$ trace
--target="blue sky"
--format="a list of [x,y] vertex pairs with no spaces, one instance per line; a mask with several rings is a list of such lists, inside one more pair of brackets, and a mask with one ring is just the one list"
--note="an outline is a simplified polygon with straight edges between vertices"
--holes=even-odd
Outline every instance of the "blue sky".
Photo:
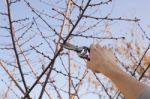
[[[110,13],[110,17],[116,17],[131,18],[131,19],[136,17],[137,18],[141,19],[140,23],[148,35],[150,36],[149,29],[150,31],[150,16],[149,12],[150,6],[149,7],[150,1],[148,0],[113,0],[113,2],[108,5],[104,5],[98,9],[99,11],[92,16],[104,16]],[[130,22],[118,21],[112,21],[114,22],[110,22],[111,28],[112,33],[113,31],[113,36],[118,36],[118,37],[127,35],[124,33],[129,33],[134,26],[134,23]],[[26,6],[24,2],[22,2],[16,4],[12,6],[12,15],[13,19],[18,19],[28,17],[32,20],[32,16],[36,17],[36,15],[32,13],[30,9]],[[45,12],[49,12],[50,15],[54,15],[57,13],[51,12],[51,7],[45,6],[45,4],[37,2],[37,0],[30,0],[32,6],[41,11]],[[41,59],[42,61],[41,56],[37,55],[33,50],[32,53],[26,53],[28,54],[32,54],[28,57],[33,60],[32,64],[37,67],[35,67],[38,73],[39,75],[41,71],[41,69],[39,69],[41,65],[42,64],[35,63]],[[75,55],[77,54],[72,52],[73,64],[77,62],[79,62],[79,64],[77,63],[77,66],[81,66],[81,68],[76,68],[73,70],[81,72],[86,68],[85,63],[83,60],[79,59],[77,55]],[[84,45],[89,46],[92,42],[93,44],[93,39],[73,38],[71,41],[72,43],[80,45]],[[0,50],[0,59],[2,59],[6,60],[10,62],[14,61],[12,58],[14,54],[11,54],[14,52],[5,50]],[[67,82],[65,82],[67,78],[55,74],[58,74],[53,72],[52,77],[57,77],[57,81],[61,81],[56,83],[59,86],[65,89],[68,87],[64,88],[63,85]],[[30,48],[30,44],[35,46],[39,44],[44,41],[41,39],[39,35],[37,35],[36,38],[31,41],[30,43],[22,47],[26,49]],[[87,33],[92,34],[92,32],[95,33],[99,33],[98,35],[104,36],[103,35],[105,34],[99,34],[102,32],[104,23],[102,23],[96,27],[92,30],[87,32]],[[37,20],[38,24],[43,25],[42,30],[45,34],[46,35],[53,35],[52,31],[44,25],[46,24],[41,21],[42,20]],[[60,29],[59,27],[61,23],[60,21],[50,20],[49,18],[45,17],[44,18],[55,28],[59,31]],[[0,36],[0,48],[3,47],[2,44],[8,44],[11,42],[10,39],[5,40],[6,38]],[[1,67],[0,70],[0,78],[5,80],[7,82],[8,80],[9,82],[8,77]],[[5,1],[6,0],[1,0],[0,3],[0,12],[6,12]],[[89,99],[93,98],[95,99],[99,99],[96,95],[92,94],[88,94],[80,98],[85,99]],[[6,18],[0,15],[0,26],[4,26],[7,25]],[[47,50],[48,46],[44,45],[39,49],[42,51],[46,53],[52,53],[51,51]],[[36,27],[34,27],[33,30],[28,33],[25,37],[26,38],[30,37],[30,36],[34,35],[34,32],[37,32]],[[58,70],[62,69],[60,60],[58,59],[55,64],[55,66]],[[38,86],[32,91],[34,91],[33,96],[37,97],[40,87]],[[29,82],[32,86],[33,81],[34,83],[33,74],[31,77],[27,76],[26,77]],[[0,35],[9,35],[8,31],[6,31],[2,29],[0,29]],[[86,23],[85,27],[87,27],[92,24],[96,21],[87,20]],[[89,86],[86,82],[82,88],[83,92],[86,91]],[[0,86],[5,92],[5,90],[6,84],[5,86],[4,82],[0,81]],[[60,93],[63,95],[63,99],[68,99],[68,95],[62,92]],[[67,57],[63,57],[63,60],[67,67],[68,66],[67,61]],[[75,33],[84,25],[79,23],[79,27],[75,30]],[[96,93],[97,92],[101,92],[102,96],[105,95],[103,91],[100,91],[103,89],[97,89]],[[15,24],[15,28],[17,28],[21,27],[20,24]],[[58,6],[65,6],[64,2],[58,4]],[[76,73],[72,73],[72,75],[77,76],[78,72],[74,72]],[[17,33],[17,36],[21,35],[20,33],[24,32],[22,31],[21,31]],[[90,91],[92,91],[95,89],[91,86],[89,87],[91,87]],[[48,64],[48,60],[43,61],[46,62],[43,64]],[[53,0],[42,0],[47,2]],[[55,94],[55,91],[51,91],[52,94]],[[29,71],[29,68],[27,68],[27,69],[23,71]],[[98,76],[103,80],[103,76]],[[43,99],[47,99],[46,94]],[[106,43],[111,43],[110,41],[106,41]],[[11,70],[13,68],[11,67],[7,67]],[[16,90],[15,90],[18,94],[21,93]],[[95,0],[91,2],[97,2],[97,0]],[[67,32],[67,27],[65,30],[66,34]],[[109,82],[107,78],[107,80],[103,82]],[[0,95],[4,93],[2,92],[4,91],[0,92]],[[50,44],[54,47],[53,43]],[[92,12],[94,11],[90,10],[88,11]],[[60,19],[63,16],[59,16]],[[37,57],[41,57],[37,59],[36,60]],[[81,21],[81,23],[85,23],[83,22]],[[83,83],[87,81],[85,79],[85,81]],[[107,99],[107,97],[103,98]],[[92,74],[91,72],[89,75]],[[76,15],[76,13],[73,14]],[[75,18],[74,15],[73,18]],[[52,56],[52,54],[49,55]],[[13,94],[10,95],[13,96]],[[24,24],[26,23],[25,21]]]

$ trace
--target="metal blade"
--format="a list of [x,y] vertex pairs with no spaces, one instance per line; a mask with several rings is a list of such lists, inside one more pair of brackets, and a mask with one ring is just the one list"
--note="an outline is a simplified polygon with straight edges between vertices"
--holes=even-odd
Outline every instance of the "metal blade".
[[60,43],[61,45],[62,46],[67,49],[69,50],[73,50],[78,52],[82,50],[78,48],[80,47],[70,44],[71,43],[66,43],[64,44]]

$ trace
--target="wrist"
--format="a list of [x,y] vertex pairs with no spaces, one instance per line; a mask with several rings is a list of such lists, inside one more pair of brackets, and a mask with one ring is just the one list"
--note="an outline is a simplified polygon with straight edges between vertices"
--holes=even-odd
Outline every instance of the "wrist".
[[104,70],[103,74],[108,77],[112,79],[113,78],[119,77],[120,75],[120,77],[126,75],[126,73],[116,64],[112,64],[112,65],[108,67],[108,68]]

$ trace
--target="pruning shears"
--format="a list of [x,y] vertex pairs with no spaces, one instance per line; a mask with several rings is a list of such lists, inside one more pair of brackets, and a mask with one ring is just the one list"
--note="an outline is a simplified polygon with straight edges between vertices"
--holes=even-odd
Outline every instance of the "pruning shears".
[[81,46],[81,47],[68,43],[62,44],[61,42],[60,44],[63,48],[67,48],[66,49],[75,51],[77,53],[79,57],[85,59],[89,61],[90,59],[89,55],[90,51],[90,49],[89,48],[85,46]]

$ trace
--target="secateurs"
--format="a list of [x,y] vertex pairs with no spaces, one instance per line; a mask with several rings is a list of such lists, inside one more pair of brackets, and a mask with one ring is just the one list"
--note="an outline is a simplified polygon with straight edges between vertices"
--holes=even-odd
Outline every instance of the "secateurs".
[[89,53],[90,53],[90,49],[88,47],[84,46],[80,47],[75,45],[69,44],[71,43],[67,43],[63,44],[61,43],[60,43],[62,47],[63,45],[63,48],[65,48],[69,50],[73,50],[73,51],[77,52],[78,56],[81,58],[85,59],[90,60]]

